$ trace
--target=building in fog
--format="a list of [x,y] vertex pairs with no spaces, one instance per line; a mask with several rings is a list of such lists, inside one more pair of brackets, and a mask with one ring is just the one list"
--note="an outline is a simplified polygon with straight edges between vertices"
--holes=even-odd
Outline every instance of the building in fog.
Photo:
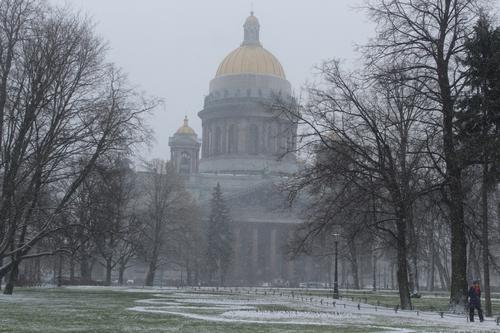
[[258,19],[251,13],[243,25],[244,34],[243,43],[223,59],[209,85],[209,94],[205,97],[204,108],[198,114],[202,121],[201,140],[185,119],[184,123],[169,140],[171,158],[180,173],[186,175],[187,187],[203,209],[204,217],[208,219],[210,198],[214,187],[220,183],[232,217],[235,243],[233,268],[229,281],[238,284],[257,284],[284,281],[294,283],[314,278],[303,275],[313,271],[306,266],[311,265],[310,260],[292,261],[287,259],[285,247],[295,225],[301,222],[294,212],[284,208],[285,199],[276,186],[298,169],[296,155],[286,152],[295,149],[296,127],[286,119],[277,117],[267,110],[266,106],[274,97],[291,98],[291,86],[286,78],[284,69],[276,57],[262,46],[259,37],[260,27]]

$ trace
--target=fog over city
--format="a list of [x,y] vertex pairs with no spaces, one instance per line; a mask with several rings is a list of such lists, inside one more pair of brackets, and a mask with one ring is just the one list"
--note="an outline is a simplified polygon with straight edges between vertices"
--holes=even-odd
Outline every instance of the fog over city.
[[65,332],[153,332],[212,333],[497,332],[500,327],[500,25],[500,0],[13,0],[0,0],[0,332],[42,333]]
[[298,95],[305,82],[314,81],[314,67],[326,59],[337,58],[345,60],[349,64],[355,63],[359,57],[355,50],[356,45],[365,43],[373,30],[373,24],[369,23],[363,10],[358,7],[362,2],[358,0],[313,1],[261,0],[215,0],[211,1],[195,0],[176,1],[172,0],[49,0],[54,3],[68,5],[91,17],[96,24],[96,31],[110,45],[109,59],[128,72],[130,80],[148,93],[164,99],[166,105],[154,112],[150,122],[155,132],[156,142],[149,153],[144,153],[145,158],[157,157],[162,158],[169,156],[168,139],[182,123],[183,117],[187,115],[193,128],[200,134],[201,122],[197,114],[203,107],[203,98],[208,92],[208,82],[213,78],[220,63],[227,54],[240,45],[243,35],[242,27],[244,20],[253,9],[261,24],[261,43],[279,59],[294,90]]

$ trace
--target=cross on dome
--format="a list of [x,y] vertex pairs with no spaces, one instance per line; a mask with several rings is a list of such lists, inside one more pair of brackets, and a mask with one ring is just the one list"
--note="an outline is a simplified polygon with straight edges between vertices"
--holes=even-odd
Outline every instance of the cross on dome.
[[176,133],[181,134],[196,134],[192,128],[188,125],[188,118],[186,115],[183,122],[183,126],[178,129]]

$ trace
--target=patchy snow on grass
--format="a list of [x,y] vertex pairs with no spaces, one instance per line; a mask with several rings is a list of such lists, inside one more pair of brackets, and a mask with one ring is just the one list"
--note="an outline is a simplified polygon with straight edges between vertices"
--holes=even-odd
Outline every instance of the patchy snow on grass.
[[251,294],[241,291],[230,294],[226,292],[219,294],[212,292],[194,291],[165,290],[157,291],[152,298],[136,301],[142,305],[128,308],[132,311],[181,316],[188,319],[220,322],[292,325],[346,326],[353,325],[386,330],[392,332],[422,332],[443,331],[454,332],[458,331],[471,332],[500,332],[500,327],[492,320],[482,323],[466,323],[466,316],[446,316],[442,319],[438,313],[409,311],[395,311],[389,308],[361,305],[358,309],[358,303],[341,300],[334,307],[331,300],[323,300],[317,297],[297,298],[267,294]]
[[[353,313],[335,312],[316,312],[294,311],[252,311],[254,310],[246,311],[233,311],[224,312],[221,316],[225,318],[242,319],[247,319],[249,318],[261,320],[289,320],[291,319],[312,322],[335,322],[353,318]],[[362,320],[361,316],[356,316],[356,320]]]
[[38,301],[38,299],[24,296],[25,295],[16,295],[18,294],[8,295],[0,294],[0,302],[10,303],[17,302],[33,302]]

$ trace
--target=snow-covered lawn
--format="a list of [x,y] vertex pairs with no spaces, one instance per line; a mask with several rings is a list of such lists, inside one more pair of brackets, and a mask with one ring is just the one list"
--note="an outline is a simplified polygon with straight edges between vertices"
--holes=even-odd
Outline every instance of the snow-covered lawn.
[[237,289],[219,291],[211,289],[148,289],[91,287],[61,288],[19,289],[14,296],[0,296],[0,332],[134,332],[193,332],[235,333],[266,332],[270,333],[301,332],[494,332],[500,332],[500,328],[491,317],[484,323],[467,323],[465,316],[453,316],[445,314],[443,319],[438,312],[394,311],[394,309],[366,305],[339,299],[334,306],[332,299],[318,296],[302,296],[295,292],[293,298],[289,292]]

